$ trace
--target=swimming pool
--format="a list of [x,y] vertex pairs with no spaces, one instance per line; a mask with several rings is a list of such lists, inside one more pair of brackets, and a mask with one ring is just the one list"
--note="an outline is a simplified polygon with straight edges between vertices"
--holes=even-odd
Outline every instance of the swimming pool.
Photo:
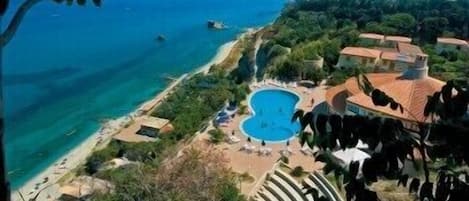
[[294,137],[300,129],[300,125],[299,122],[291,122],[291,118],[295,110],[296,104],[300,103],[300,97],[295,93],[291,91],[279,88],[270,88],[266,89],[263,89],[253,92],[248,98],[249,107],[252,115],[243,120],[240,124],[240,128],[241,132],[255,140],[259,141],[263,140],[268,143],[277,143],[284,142]]

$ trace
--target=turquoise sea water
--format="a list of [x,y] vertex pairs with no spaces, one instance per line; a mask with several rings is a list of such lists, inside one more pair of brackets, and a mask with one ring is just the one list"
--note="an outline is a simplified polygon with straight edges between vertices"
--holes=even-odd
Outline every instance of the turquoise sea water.
[[[6,110],[6,129],[7,163],[10,178],[14,189],[18,187],[96,131],[103,119],[119,117],[134,110],[140,104],[152,97],[166,86],[165,75],[177,76],[190,71],[210,60],[219,46],[233,39],[246,28],[262,26],[274,20],[278,15],[286,0],[201,0],[197,1],[181,0],[113,0],[103,2],[102,8],[95,8],[90,4],[84,7],[59,5],[48,1],[41,2],[28,13],[15,37],[3,51],[4,91]],[[206,29],[206,22],[209,18],[225,22],[231,28],[223,31],[214,31]],[[2,28],[9,21],[20,0],[13,0],[8,14],[4,18]],[[153,40],[160,34],[166,35],[167,40],[163,43],[158,43]]]
[[288,114],[292,114],[295,110],[295,106],[300,100],[299,96],[289,91],[281,89],[263,89],[252,93],[251,97],[250,95],[249,103],[254,115],[242,121],[240,127],[244,134],[249,136],[256,140],[263,140],[266,142],[275,143],[284,142],[294,136],[300,130],[300,126],[299,122],[291,122],[291,119]]

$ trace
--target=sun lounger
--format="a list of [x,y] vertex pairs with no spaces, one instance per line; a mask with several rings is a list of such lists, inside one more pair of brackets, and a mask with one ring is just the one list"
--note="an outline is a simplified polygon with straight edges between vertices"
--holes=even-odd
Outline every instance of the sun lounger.
[[247,144],[244,144],[240,149],[242,151],[247,150],[251,147]]
[[264,149],[266,150],[266,155],[270,156],[271,155],[273,150],[271,150],[273,149],[269,147],[269,148]]
[[271,155],[272,151],[272,148],[266,147],[268,148],[260,148],[259,151],[259,155],[262,155],[260,156],[264,155],[268,156]]
[[250,148],[248,150],[250,153],[254,151],[255,149],[256,151],[256,146],[250,146]]
[[252,146],[248,144],[244,144],[240,149],[241,151],[245,151],[249,153],[251,153],[257,148],[254,146]]
[[240,142],[241,140],[235,136],[230,136],[229,138],[229,142],[232,144],[234,144]]

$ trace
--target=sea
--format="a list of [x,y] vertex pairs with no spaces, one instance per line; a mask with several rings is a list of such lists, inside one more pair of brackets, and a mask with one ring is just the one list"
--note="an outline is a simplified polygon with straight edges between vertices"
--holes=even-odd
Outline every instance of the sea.
[[[260,27],[275,21],[287,0],[103,0],[101,7],[96,7],[88,0],[85,6],[60,4],[49,1],[41,1],[28,12],[11,42],[3,50],[3,87],[6,134],[5,139],[8,176],[14,190],[20,187],[98,130],[105,120],[123,116],[135,110],[140,104],[153,97],[168,85],[167,76],[177,77],[189,72],[206,63],[214,56],[221,45],[234,39],[248,28]],[[8,11],[2,20],[2,31],[7,25],[15,11],[24,0],[11,0]],[[229,28],[225,30],[211,30],[207,28],[207,20],[223,21]],[[160,43],[155,40],[158,35],[164,35],[166,40]]]

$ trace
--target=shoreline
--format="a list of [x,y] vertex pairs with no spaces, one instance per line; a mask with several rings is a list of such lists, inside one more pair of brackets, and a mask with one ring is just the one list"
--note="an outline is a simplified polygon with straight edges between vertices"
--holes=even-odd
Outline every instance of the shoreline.
[[182,75],[175,81],[167,85],[163,91],[159,92],[152,98],[137,106],[135,110],[126,115],[108,121],[101,126],[98,130],[46,168],[27,181],[20,187],[11,192],[11,197],[12,201],[22,201],[18,192],[19,190],[27,201],[38,192],[42,191],[37,200],[49,200],[57,198],[60,194],[58,190],[60,186],[58,182],[65,176],[84,163],[89,155],[98,148],[105,147],[111,141],[113,136],[126,126],[134,117],[139,116],[144,107],[153,108],[158,106],[163,98],[176,87],[178,86],[181,81],[189,76],[200,73],[208,73],[212,65],[223,62],[229,55],[234,46],[242,37],[242,36],[250,32],[248,31],[243,33],[236,39],[223,44],[219,47],[216,53],[209,62],[196,68],[190,72]]

